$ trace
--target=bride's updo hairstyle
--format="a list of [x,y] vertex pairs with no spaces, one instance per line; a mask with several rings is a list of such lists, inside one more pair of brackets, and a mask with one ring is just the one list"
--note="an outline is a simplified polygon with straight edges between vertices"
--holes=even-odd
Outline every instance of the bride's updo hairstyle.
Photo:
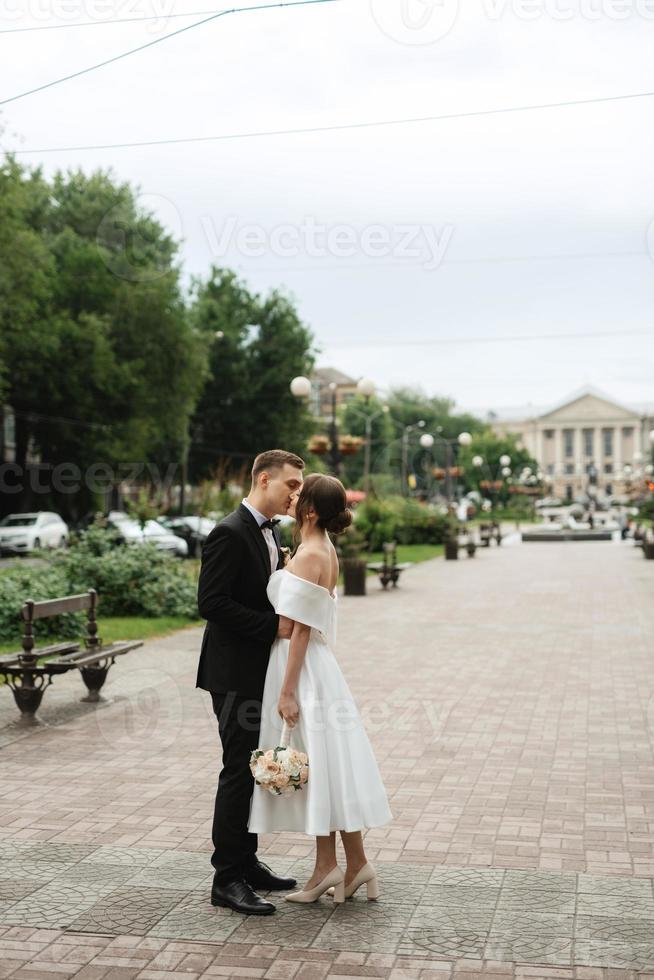
[[313,510],[318,515],[317,526],[332,534],[339,534],[345,531],[352,522],[352,512],[347,506],[345,489],[341,481],[332,476],[320,474],[311,474],[304,481],[296,506],[296,520],[299,531],[309,511]]

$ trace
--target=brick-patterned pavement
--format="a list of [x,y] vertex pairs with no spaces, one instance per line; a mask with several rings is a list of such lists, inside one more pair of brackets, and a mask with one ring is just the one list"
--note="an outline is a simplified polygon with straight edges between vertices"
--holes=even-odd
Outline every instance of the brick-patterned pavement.
[[[21,731],[9,690],[0,691],[0,977],[40,980],[47,975],[80,980],[165,980],[169,977],[254,976],[506,977],[654,977],[654,801],[653,696],[654,568],[631,543],[511,544],[456,562],[433,561],[406,571],[399,590],[385,594],[371,581],[367,598],[340,598],[339,660],[362,710],[390,796],[394,824],[367,833],[367,850],[383,878],[379,903],[358,899],[336,910],[328,899],[301,909],[282,902],[270,919],[247,918],[208,905],[211,812],[219,763],[219,744],[208,695],[194,688],[200,632],[192,629],[145,646],[115,666],[105,692],[114,700],[98,708],[79,702],[82,681],[69,675],[57,679],[44,698],[42,730]],[[261,836],[261,851],[273,867],[305,874],[312,841],[291,834]]]

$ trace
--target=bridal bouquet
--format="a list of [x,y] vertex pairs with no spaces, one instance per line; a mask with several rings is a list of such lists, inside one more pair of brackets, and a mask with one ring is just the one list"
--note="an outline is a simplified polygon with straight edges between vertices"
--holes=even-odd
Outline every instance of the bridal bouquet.
[[288,727],[284,726],[280,740],[282,744],[272,749],[265,750],[258,748],[251,753],[250,762],[250,770],[256,783],[266,789],[275,796],[288,795],[302,788],[308,779],[308,758],[306,753],[297,750],[286,744],[285,733]]

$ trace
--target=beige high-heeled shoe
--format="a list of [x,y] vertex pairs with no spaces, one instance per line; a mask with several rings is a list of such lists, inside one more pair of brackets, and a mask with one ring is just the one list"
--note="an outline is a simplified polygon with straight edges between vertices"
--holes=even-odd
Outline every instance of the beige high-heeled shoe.
[[338,866],[333,869],[312,889],[298,891],[284,896],[286,901],[301,903],[309,903],[314,902],[323,894],[329,890],[333,896],[335,904],[344,902],[344,875],[342,870]]
[[[348,886],[344,886],[344,897],[349,898],[356,892],[361,885],[366,884],[367,888],[367,900],[377,900],[379,896],[380,892],[379,884],[375,869],[368,861],[360,870]],[[329,889],[327,894],[334,895],[334,889]],[[337,901],[336,896],[333,900]]]

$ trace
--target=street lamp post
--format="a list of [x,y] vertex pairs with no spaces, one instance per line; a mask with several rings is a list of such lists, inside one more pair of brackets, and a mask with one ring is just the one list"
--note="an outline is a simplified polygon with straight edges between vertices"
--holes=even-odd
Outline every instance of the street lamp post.
[[340,478],[341,471],[342,455],[339,448],[339,436],[336,409],[336,402],[337,386],[335,382],[330,382],[328,386],[331,398],[331,417],[329,429],[330,435],[330,449],[328,455],[330,459],[331,468],[333,475]]
[[[340,449],[340,441],[337,417],[337,386],[336,382],[330,382],[328,388],[330,392],[331,414],[329,425],[329,449],[327,454],[330,461],[330,467],[333,475],[340,477],[343,455]],[[313,385],[310,380],[303,376],[298,376],[291,381],[290,386],[291,392],[297,397],[309,398]],[[371,431],[372,420],[380,413],[375,413],[371,416],[366,415],[366,464],[366,490],[369,478]],[[363,377],[357,384],[357,391],[367,399],[374,393],[375,387],[373,382]],[[388,411],[385,405],[383,410]]]
[[426,424],[425,420],[420,420],[416,423],[403,426],[402,443],[401,468],[402,491],[403,495],[408,495],[407,491],[408,477],[408,453],[409,435],[411,431],[420,428],[424,428]]
[[[364,490],[367,494],[369,491],[371,464],[372,426],[373,421],[381,415],[389,413],[389,407],[385,404],[378,411],[371,413],[364,412],[358,409],[354,405],[350,404],[347,411],[352,411],[364,418],[365,432],[364,461]],[[367,378],[361,378],[357,384],[357,390],[359,395],[363,396],[366,402],[375,394],[376,387],[373,381]]]
[[[364,489],[367,494],[369,489],[371,470],[371,454],[372,432],[372,424],[374,420],[380,416],[389,412],[388,406],[384,405],[380,410],[370,414],[365,414],[365,436],[364,459]],[[350,410],[354,407],[350,405]]]

